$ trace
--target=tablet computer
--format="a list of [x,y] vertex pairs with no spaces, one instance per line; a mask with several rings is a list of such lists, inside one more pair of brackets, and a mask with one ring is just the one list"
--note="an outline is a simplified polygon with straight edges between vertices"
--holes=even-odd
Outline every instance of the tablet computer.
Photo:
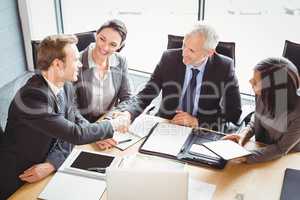
[[76,173],[77,175],[90,176],[93,178],[104,178],[105,176],[106,168],[109,167],[118,167],[122,159],[121,158],[117,158],[113,155],[103,153],[84,150],[76,149],[74,149],[69,156],[64,164],[59,171],[63,171],[71,173]]

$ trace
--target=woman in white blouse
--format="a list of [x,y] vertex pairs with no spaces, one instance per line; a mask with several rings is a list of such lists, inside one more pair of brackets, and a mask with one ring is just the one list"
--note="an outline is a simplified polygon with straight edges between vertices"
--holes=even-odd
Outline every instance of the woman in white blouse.
[[90,122],[94,122],[104,114],[111,110],[115,105],[121,102],[124,102],[130,98],[130,90],[128,78],[127,65],[126,59],[118,53],[124,46],[127,34],[127,30],[124,23],[118,20],[110,20],[105,23],[97,30],[96,41],[95,43],[91,43],[86,49],[81,52],[81,59],[83,66],[80,70],[78,81],[75,84],[77,96],[77,101],[78,107],[82,115]]

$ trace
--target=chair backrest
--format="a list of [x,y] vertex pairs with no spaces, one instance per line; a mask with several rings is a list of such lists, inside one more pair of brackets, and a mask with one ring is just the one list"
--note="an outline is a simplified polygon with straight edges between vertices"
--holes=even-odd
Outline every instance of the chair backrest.
[[298,70],[300,76],[300,44],[286,40],[285,43],[283,53],[283,57],[287,58],[288,59],[292,62],[294,63]]
[[39,40],[32,40],[31,42],[32,48],[32,52],[34,67],[36,70],[37,66],[37,53],[39,45],[41,41]]
[[90,31],[86,32],[78,33],[74,34],[78,37],[78,40],[77,47],[79,51],[81,51],[85,49],[89,44],[96,41],[96,31]]
[[[233,60],[235,64],[235,43],[233,42],[224,42],[220,41],[217,46],[216,48],[216,52],[220,54],[224,55],[233,59]],[[168,40],[167,49],[180,48],[182,47],[183,41],[184,36],[168,35]]]
[[0,144],[1,144],[4,136],[4,132],[1,125],[0,126]]
[[[87,31],[89,32],[76,33],[75,35],[77,36],[78,40],[77,47],[79,51],[81,51],[85,49],[89,44],[96,41],[96,31]],[[31,41],[32,49],[32,53],[34,65],[34,68],[38,67],[37,66],[37,53],[39,45],[41,41],[42,40],[33,40]]]

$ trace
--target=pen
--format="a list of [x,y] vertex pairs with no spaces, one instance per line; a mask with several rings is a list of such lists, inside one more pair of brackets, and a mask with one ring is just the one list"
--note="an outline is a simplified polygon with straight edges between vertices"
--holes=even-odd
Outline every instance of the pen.
[[105,173],[106,169],[107,168],[95,167],[91,167],[86,169],[89,171],[91,171],[101,173]]
[[132,139],[127,139],[125,140],[119,141],[118,144],[122,144],[123,143],[132,141]]

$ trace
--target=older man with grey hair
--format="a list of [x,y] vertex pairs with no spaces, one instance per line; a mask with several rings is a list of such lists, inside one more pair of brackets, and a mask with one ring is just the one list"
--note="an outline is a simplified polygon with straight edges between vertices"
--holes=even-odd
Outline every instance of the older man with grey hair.
[[[176,49],[171,49],[164,52],[151,77],[142,90],[135,96],[131,98],[125,109],[123,109],[127,115],[132,120],[138,116],[151,102],[156,97],[162,92],[162,98],[157,115],[161,117],[169,119],[171,123],[192,127],[197,127],[199,126],[216,130],[221,130],[223,120],[235,122],[239,119],[241,112],[241,103],[238,82],[235,74],[233,62],[231,58],[218,54],[215,50],[218,43],[218,36],[215,30],[211,26],[199,22],[184,36],[182,48]],[[224,107],[221,108],[221,100]]]

